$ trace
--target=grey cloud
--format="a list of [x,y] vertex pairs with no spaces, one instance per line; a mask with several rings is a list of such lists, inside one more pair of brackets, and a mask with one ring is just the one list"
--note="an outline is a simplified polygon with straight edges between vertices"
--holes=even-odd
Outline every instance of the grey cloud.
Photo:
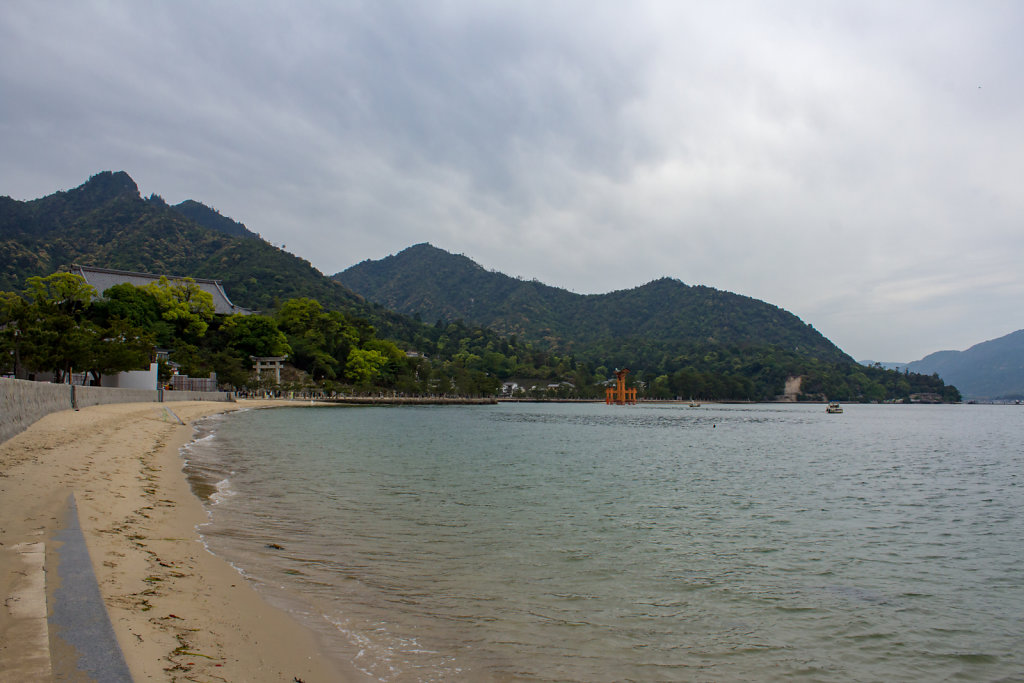
[[1017,74],[1024,50],[1014,34],[1024,15],[1017,3],[900,2],[678,3],[327,2],[220,4],[61,3],[14,0],[0,19],[0,192],[26,199],[78,184],[99,169],[124,169],[148,192],[205,201],[330,272],[428,240],[500,270],[587,292],[629,287],[665,275],[757,296],[795,311],[856,356],[903,361],[976,335],[1024,327],[1019,316],[1022,200],[1016,185],[1024,170],[1024,89]]

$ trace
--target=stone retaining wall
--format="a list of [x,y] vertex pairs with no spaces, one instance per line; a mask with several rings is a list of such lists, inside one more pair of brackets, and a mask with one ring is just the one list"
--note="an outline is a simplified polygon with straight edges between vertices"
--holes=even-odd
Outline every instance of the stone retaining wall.
[[51,413],[68,409],[115,403],[199,400],[220,401],[233,401],[233,395],[227,392],[202,392],[172,391],[160,392],[153,390],[69,385],[0,378],[0,443],[19,433],[36,421]]

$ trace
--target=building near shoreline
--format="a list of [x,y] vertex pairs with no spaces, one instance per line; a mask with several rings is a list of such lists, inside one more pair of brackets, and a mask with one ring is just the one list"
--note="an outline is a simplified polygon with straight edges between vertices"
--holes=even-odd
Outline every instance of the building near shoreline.
[[100,294],[113,286],[120,284],[131,284],[138,287],[144,287],[150,284],[159,283],[162,276],[171,281],[179,281],[192,280],[198,287],[213,296],[214,313],[224,315],[239,314],[248,315],[257,312],[233,304],[228,297],[220,280],[154,274],[98,268],[74,264],[69,272],[80,276]]
[[217,391],[217,380],[216,373],[211,373],[208,378],[197,378],[176,374],[172,375],[169,380],[167,388],[179,391],[206,392],[213,392]]

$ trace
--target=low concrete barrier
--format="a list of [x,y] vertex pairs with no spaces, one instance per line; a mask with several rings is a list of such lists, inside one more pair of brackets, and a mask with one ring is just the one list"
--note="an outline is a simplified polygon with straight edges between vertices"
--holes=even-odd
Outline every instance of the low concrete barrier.
[[157,390],[87,386],[74,385],[75,409],[104,404],[144,402],[156,402],[160,399]]
[[39,419],[52,412],[73,408],[73,396],[71,386],[4,378],[0,378],[0,443],[20,432]]
[[0,444],[19,433],[36,421],[51,413],[71,409],[75,409],[104,404],[121,403],[198,400],[215,401],[234,401],[233,395],[229,392],[164,391],[153,390],[56,384],[4,378],[0,378]]
[[192,391],[170,390],[163,390],[161,400],[165,402],[174,401],[187,401],[191,400],[208,401],[219,401],[234,402],[234,395],[230,392],[208,392]]

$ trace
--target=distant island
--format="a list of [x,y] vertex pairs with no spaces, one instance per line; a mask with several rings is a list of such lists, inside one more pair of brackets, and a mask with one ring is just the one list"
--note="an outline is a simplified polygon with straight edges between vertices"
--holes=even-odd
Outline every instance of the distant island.
[[998,338],[978,343],[963,351],[938,351],[919,360],[907,363],[881,363],[881,367],[903,368],[911,372],[925,374],[937,374],[946,382],[956,385],[965,399],[981,401],[1024,401],[1024,330],[1019,330]]

